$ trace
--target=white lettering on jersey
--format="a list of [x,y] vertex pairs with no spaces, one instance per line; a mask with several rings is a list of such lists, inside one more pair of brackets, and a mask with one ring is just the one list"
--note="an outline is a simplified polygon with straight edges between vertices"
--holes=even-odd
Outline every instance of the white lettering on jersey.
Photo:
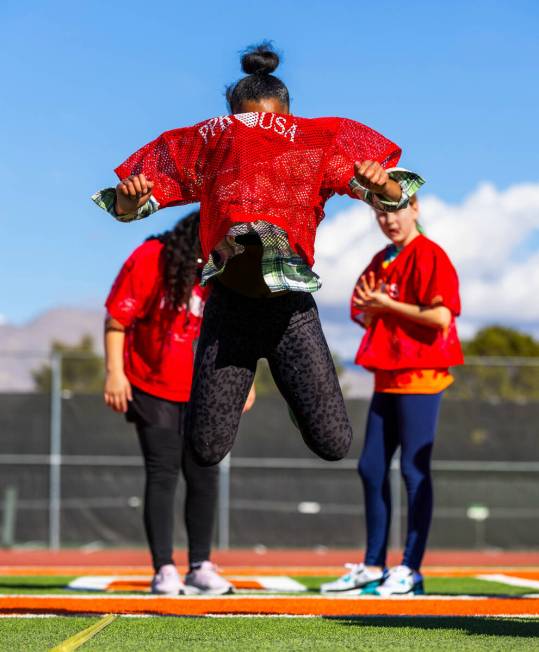
[[295,123],[285,132],[284,137],[287,138],[289,137],[291,142],[294,142],[294,138],[296,133],[297,126]]
[[195,316],[201,318],[203,313],[204,307],[204,303],[201,297],[193,293],[189,300],[189,312]]
[[220,132],[222,132],[229,126],[233,123],[232,119],[228,116],[219,116],[211,119],[205,123],[198,129],[199,133],[203,139],[206,144],[208,143],[209,134],[212,138],[217,132],[217,125],[219,128]]
[[286,128],[286,120],[283,116],[278,116],[277,118],[276,116],[274,131],[282,136],[285,132]]
[[257,127],[259,114],[252,112],[247,113],[235,114],[235,119],[239,121],[246,126],[252,128]]
[[274,114],[269,114],[265,112],[259,113],[249,112],[251,113],[235,114],[235,119],[239,121],[247,127],[252,128],[258,127],[267,130],[272,130],[276,133],[283,136],[294,143],[297,127],[297,123],[290,124],[289,120],[283,116],[277,116]]
[[269,123],[270,124],[264,125],[264,121],[266,117],[268,114],[266,113],[261,113],[259,120],[259,125],[262,129],[266,129],[268,130],[272,128],[274,123],[275,115],[271,113],[270,115],[269,113],[270,118]]
[[[289,120],[283,116],[276,116],[276,114],[263,112],[261,113],[250,112],[248,113],[238,114],[234,115],[234,118],[249,128],[253,128],[258,127],[265,130],[271,130],[287,139],[294,143],[297,129],[297,124],[293,122],[291,125]],[[219,116],[209,120],[199,127],[198,131],[206,145],[209,139],[222,132],[234,122],[230,116]]]
[[385,290],[390,297],[395,300],[399,298],[399,289],[397,284],[395,283],[391,283],[385,287]]

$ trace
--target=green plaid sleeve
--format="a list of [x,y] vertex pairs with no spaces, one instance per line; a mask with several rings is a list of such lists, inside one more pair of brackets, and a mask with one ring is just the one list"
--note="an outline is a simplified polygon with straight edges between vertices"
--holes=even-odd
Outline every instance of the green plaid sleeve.
[[371,191],[364,188],[353,176],[350,182],[350,188],[354,191],[361,191],[363,194],[363,200],[375,208],[393,212],[405,208],[408,204],[410,197],[416,193],[425,182],[421,176],[404,168],[389,168],[387,171],[390,178],[397,182],[400,186],[402,191],[401,199],[397,202],[384,199]]
[[159,203],[152,195],[145,204],[138,208],[136,212],[122,215],[118,215],[115,210],[116,196],[116,192],[115,188],[105,188],[95,193],[91,198],[94,203],[107,212],[120,222],[129,222],[146,218],[159,209]]
[[285,290],[290,291],[315,292],[322,286],[318,276],[307,264],[300,256],[295,256],[285,257],[265,249],[262,259],[262,273],[265,282],[272,292],[284,291]]

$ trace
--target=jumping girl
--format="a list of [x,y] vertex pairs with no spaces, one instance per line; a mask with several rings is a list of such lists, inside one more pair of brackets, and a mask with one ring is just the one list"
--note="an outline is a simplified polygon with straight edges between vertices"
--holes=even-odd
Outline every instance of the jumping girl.
[[[127,420],[135,424],[145,462],[146,482],[144,505],[144,523],[155,572],[152,584],[152,593],[175,594],[189,592],[224,593],[231,592],[232,586],[217,573],[215,566],[209,560],[217,494],[217,467],[204,468],[197,465],[188,449],[184,447],[184,418],[191,387],[194,343],[198,337],[202,313],[208,290],[199,287],[200,247],[198,240],[199,216],[197,211],[180,220],[173,229],[146,241],[131,254],[115,280],[106,302],[108,313],[105,324],[106,365],[105,402],[115,411],[125,413]],[[183,585],[173,562],[174,499],[180,466],[186,482],[186,494],[184,511],[188,542],[190,570]]]
[[[357,468],[363,482],[367,525],[367,546],[364,564],[348,564],[350,571],[335,582],[322,585],[321,590],[326,593],[362,590],[367,593],[386,595],[424,592],[420,567],[426,546],[432,515],[432,487],[430,463],[440,403],[444,391],[454,380],[447,368],[464,363],[454,319],[460,314],[459,284],[456,272],[444,250],[423,235],[418,225],[419,203],[415,195],[407,207],[393,213],[376,210],[378,225],[392,243],[377,254],[360,277],[352,294],[351,318],[366,329],[355,362],[374,372],[375,389],[368,416],[364,446]],[[391,460],[399,445],[401,449],[401,472],[407,488],[408,506],[408,526],[402,564],[386,571],[386,559],[391,510],[389,475]]]
[[115,187],[96,194],[93,199],[123,222],[138,219],[166,206],[201,201],[200,233],[204,263],[202,284],[212,283],[196,358],[188,432],[197,458],[202,464],[217,464],[233,446],[243,406],[253,380],[258,358],[266,357],[277,385],[290,407],[307,446],[325,460],[339,460],[347,454],[352,433],[331,355],[324,338],[312,294],[321,284],[313,271],[315,234],[327,199],[338,192],[393,210],[403,207],[422,181],[415,175],[399,169],[390,174],[384,168],[397,163],[401,150],[382,135],[355,121],[338,118],[305,119],[290,115],[288,89],[273,73],[280,59],[267,42],[246,52],[241,59],[246,76],[228,88],[227,95],[231,115],[216,117],[191,127],[166,132],[130,157],[115,170],[122,181]]

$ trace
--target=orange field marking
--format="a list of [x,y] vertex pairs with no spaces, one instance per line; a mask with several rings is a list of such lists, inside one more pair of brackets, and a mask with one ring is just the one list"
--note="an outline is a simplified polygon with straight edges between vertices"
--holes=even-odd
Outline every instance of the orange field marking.
[[[124,592],[131,591],[150,591],[151,577],[150,575],[146,580],[113,580],[106,588],[107,591],[116,592],[120,591]],[[249,579],[244,580],[240,579],[238,580],[234,579],[233,584],[235,588],[239,590],[263,590],[264,586],[255,580]]]
[[188,597],[141,597],[125,596],[121,597],[67,596],[50,595],[46,596],[16,595],[0,597],[0,612],[5,614],[28,613],[54,613],[61,614],[88,613],[95,614],[100,613],[199,616],[216,614],[237,615],[247,614],[276,615],[358,616],[369,615],[408,616],[479,616],[514,615],[539,616],[539,600],[530,598],[482,598],[468,597],[460,599],[451,598],[425,597],[390,599],[346,597],[332,598],[318,596],[306,597],[254,597],[232,596],[224,598]]

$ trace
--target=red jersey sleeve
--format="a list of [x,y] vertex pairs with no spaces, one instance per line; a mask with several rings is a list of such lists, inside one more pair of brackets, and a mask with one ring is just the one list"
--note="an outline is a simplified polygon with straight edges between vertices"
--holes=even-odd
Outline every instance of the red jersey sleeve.
[[416,284],[418,301],[420,305],[428,306],[438,303],[448,308],[455,317],[459,316],[461,311],[461,305],[459,291],[459,281],[457,273],[448,256],[440,247],[436,246],[420,253],[416,261]]
[[109,314],[126,328],[131,326],[136,319],[144,317],[147,313],[156,295],[156,290],[160,281],[160,253],[162,246],[158,240],[151,240],[144,243],[134,251],[124,264],[121,269],[113,284],[105,304]]
[[396,144],[386,138],[381,134],[361,123],[348,119],[339,119],[339,124],[336,131],[333,146],[329,154],[325,168],[323,182],[323,187],[339,194],[347,194],[352,197],[357,198],[351,191],[348,184],[354,173],[354,165],[356,161],[372,160],[377,161],[385,168],[396,166],[400,158],[401,150]]
[[201,124],[191,127],[181,128],[165,132],[153,141],[147,144],[133,154],[123,163],[114,170],[120,179],[133,175],[142,173],[155,184],[152,193],[162,208],[199,201],[202,182],[202,170],[204,166],[205,142]]
[[362,276],[372,271],[377,275],[378,275],[385,249],[375,255],[367,267],[362,271],[357,280],[352,293],[350,301],[350,316],[353,321],[365,327],[364,316],[364,312],[354,304],[354,298],[356,290]]

